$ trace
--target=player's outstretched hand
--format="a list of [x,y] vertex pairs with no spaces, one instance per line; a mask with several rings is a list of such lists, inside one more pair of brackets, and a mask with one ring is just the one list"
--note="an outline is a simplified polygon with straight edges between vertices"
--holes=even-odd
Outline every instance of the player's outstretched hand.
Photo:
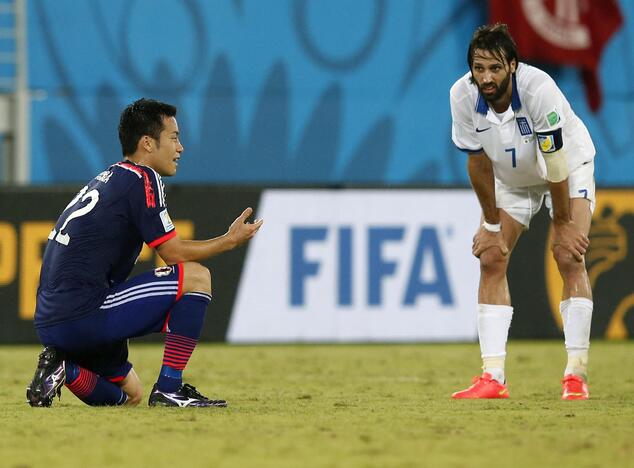
[[247,221],[253,212],[252,208],[248,206],[242,213],[231,225],[226,235],[231,238],[236,247],[245,243],[253,237],[263,224],[263,219],[256,219],[251,223]]
[[486,230],[482,225],[476,233],[473,239],[472,253],[475,257],[479,258],[483,252],[490,248],[495,247],[499,248],[503,256],[508,255],[509,251],[503,236],[502,232],[493,232]]
[[589,238],[571,221],[564,223],[553,223],[553,249],[558,246],[562,247],[572,254],[576,261],[581,262],[589,246]]

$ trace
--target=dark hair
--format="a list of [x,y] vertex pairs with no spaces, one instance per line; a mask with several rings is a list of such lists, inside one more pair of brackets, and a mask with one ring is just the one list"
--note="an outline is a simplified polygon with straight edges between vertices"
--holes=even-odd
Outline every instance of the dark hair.
[[484,25],[479,27],[473,34],[469,47],[467,56],[468,66],[470,71],[473,63],[475,49],[485,50],[501,61],[510,64],[512,60],[519,61],[517,46],[509,32],[507,24],[497,23],[492,25]]
[[158,141],[160,134],[164,128],[163,121],[163,117],[175,117],[177,110],[175,106],[151,99],[141,98],[125,108],[121,114],[118,130],[119,138],[122,150],[124,156],[131,155],[136,152],[137,146],[139,141],[143,136],[147,135]]

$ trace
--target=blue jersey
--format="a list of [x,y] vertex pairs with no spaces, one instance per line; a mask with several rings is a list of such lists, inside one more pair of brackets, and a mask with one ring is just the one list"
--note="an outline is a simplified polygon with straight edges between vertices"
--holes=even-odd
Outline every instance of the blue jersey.
[[167,211],[163,184],[158,173],[151,168],[125,161],[113,165],[90,181],[65,208],[49,236],[42,264],[35,316],[35,327],[41,327],[80,318],[99,309],[110,289],[126,280],[131,271],[144,243],[156,247],[176,235],[175,229]]

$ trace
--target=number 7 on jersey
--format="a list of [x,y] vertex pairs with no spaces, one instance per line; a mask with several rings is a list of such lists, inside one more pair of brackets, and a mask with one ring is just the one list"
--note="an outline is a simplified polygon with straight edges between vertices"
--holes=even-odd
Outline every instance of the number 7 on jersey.
[[506,151],[504,152],[509,152],[511,153],[512,165],[513,168],[517,167],[516,158],[516,152],[515,148],[509,148],[504,150]]

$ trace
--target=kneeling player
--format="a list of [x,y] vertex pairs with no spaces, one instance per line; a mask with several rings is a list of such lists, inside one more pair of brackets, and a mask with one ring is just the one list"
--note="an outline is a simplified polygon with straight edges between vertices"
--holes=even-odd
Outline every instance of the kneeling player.
[[[149,406],[227,406],[225,401],[206,398],[193,387],[182,382],[182,374],[200,336],[207,307],[211,299],[211,276],[209,270],[196,262],[243,245],[258,231],[263,221],[245,222],[252,212],[249,207],[235,220],[223,236],[201,241],[187,241],[179,238],[168,214],[161,176],[174,176],[184,147],[180,143],[175,107],[158,101],[141,99],[128,106],[121,115],[119,134],[124,160],[111,166],[91,180],[64,209],[50,235],[43,260],[35,316],[35,326],[44,347],[33,379],[27,390],[27,401],[32,406],[49,406],[64,384],[85,403],[96,406],[105,405],[138,404],[142,397],[141,383],[128,358],[128,339],[157,332],[166,333],[163,364],[149,398]],[[144,242],[156,250],[168,265],[127,280]]]

